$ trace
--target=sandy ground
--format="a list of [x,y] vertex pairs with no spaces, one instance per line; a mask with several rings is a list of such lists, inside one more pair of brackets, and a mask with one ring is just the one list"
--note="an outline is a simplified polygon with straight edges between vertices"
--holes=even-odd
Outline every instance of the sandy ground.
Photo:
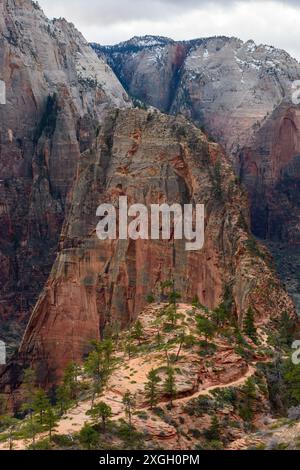
[[[154,367],[159,366],[159,361],[156,366],[152,361],[148,364],[140,358],[135,358],[127,362],[135,371],[134,379],[139,382],[133,387],[130,380],[120,374],[119,379],[113,379],[112,386],[119,386],[118,392],[114,389],[109,389],[105,395],[105,398],[100,397],[94,402],[104,401],[111,406],[113,414],[113,420],[117,420],[124,417],[124,413],[121,396],[122,396],[122,390],[130,390],[135,393],[137,387],[143,388],[148,372]],[[91,400],[80,402],[82,403],[70,410],[59,422],[56,428],[56,434],[66,435],[79,431],[89,419],[86,413],[91,408]],[[198,397],[207,395],[212,391],[219,388],[236,387],[242,386],[246,381],[249,378],[255,373],[255,366],[250,366],[247,372],[237,380],[230,383],[215,385],[202,390],[198,391],[191,395],[186,397],[175,399],[173,403],[173,407],[180,406]],[[23,440],[14,441],[14,450],[21,450],[26,448],[30,442]],[[7,443],[1,443],[0,447],[1,451],[7,449]],[[149,409],[149,406],[138,407],[137,412]],[[37,441],[47,436],[47,434],[37,436]],[[164,404],[166,402],[160,402],[157,406]]]

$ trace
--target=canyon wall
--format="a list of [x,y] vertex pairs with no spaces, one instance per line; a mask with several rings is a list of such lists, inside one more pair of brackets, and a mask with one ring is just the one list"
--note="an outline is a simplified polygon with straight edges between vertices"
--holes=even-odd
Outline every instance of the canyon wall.
[[6,343],[11,353],[22,336],[25,323],[52,268],[68,200],[68,192],[72,184],[78,159],[89,138],[89,131],[86,125],[87,119],[100,120],[105,108],[113,106],[129,106],[129,98],[108,65],[97,56],[74,26],[63,20],[48,20],[36,4],[28,0],[6,0],[0,2],[0,79],[6,83],[6,104],[0,105],[0,321],[0,336]]
[[270,240],[291,243],[299,242],[299,227],[300,207],[298,198],[299,176],[298,168],[299,146],[299,106],[292,103],[293,82],[300,79],[300,64],[284,51],[265,45],[257,45],[252,41],[244,42],[235,38],[217,37],[178,42],[166,38],[146,36],[136,37],[124,43],[109,47],[93,46],[100,56],[106,59],[131,95],[147,104],[172,114],[182,113],[206,131],[210,137],[222,144],[231,158],[237,173],[248,188],[251,203],[252,229],[255,235]]
[[[90,339],[101,338],[106,324],[112,326],[117,322],[123,326],[130,324],[146,305],[148,294],[159,300],[161,283],[172,278],[184,301],[191,301],[196,294],[201,303],[211,308],[216,308],[226,295],[230,297],[232,305],[230,313],[242,327],[244,315],[250,304],[254,309],[257,324],[266,325],[285,311],[293,313],[292,303],[281,287],[274,271],[270,266],[268,253],[253,240],[247,227],[248,216],[247,197],[235,177],[228,160],[220,146],[209,141],[199,129],[182,117],[165,116],[157,111],[134,110],[108,112],[92,147],[81,154],[71,197],[71,207],[63,228],[59,252],[50,276],[33,312],[20,349],[20,357],[37,367],[40,381],[47,384],[57,380],[68,362],[80,360],[88,348]],[[96,227],[99,220],[95,214],[100,203],[114,203],[118,209],[119,196],[128,196],[128,204],[141,203],[146,205],[162,203],[205,204],[205,244],[202,251],[185,251],[185,240],[143,240],[99,240],[96,235]]]

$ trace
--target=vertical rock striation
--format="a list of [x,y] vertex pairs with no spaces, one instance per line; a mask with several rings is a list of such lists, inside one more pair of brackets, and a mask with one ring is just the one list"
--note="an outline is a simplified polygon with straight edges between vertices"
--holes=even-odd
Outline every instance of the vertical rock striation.
[[[174,277],[175,285],[184,300],[190,301],[196,294],[204,305],[214,308],[222,301],[225,290],[232,303],[232,314],[241,325],[244,314],[250,304],[255,308],[257,324],[266,324],[285,310],[292,313],[294,308],[268,264],[268,254],[257,245],[254,251],[247,228],[248,213],[246,196],[237,182],[230,165],[221,148],[217,144],[209,142],[202,132],[182,117],[176,117],[134,109],[108,112],[92,147],[81,154],[71,197],[71,207],[63,228],[59,252],[50,276],[34,310],[20,348],[21,357],[37,366],[40,380],[47,385],[58,379],[68,361],[81,359],[88,347],[89,339],[101,337],[106,324],[120,323],[125,326],[135,319],[145,306],[148,293],[159,298],[161,282]],[[113,202],[117,208],[120,195],[127,195],[129,204],[142,203],[148,206],[152,203],[205,203],[205,247],[199,251],[185,251],[185,240],[117,240],[99,241],[95,232],[97,223],[96,210],[100,203]]]
[[94,120],[99,121],[105,109],[112,106],[127,107],[129,103],[126,93],[108,65],[98,57],[74,26],[63,20],[48,20],[37,5],[29,0],[5,0],[0,2],[0,79],[6,83],[6,105],[0,105],[0,319],[0,334],[11,349],[22,333],[22,327],[28,316],[52,267],[68,200],[68,192],[72,184],[80,153],[88,143],[90,129]]

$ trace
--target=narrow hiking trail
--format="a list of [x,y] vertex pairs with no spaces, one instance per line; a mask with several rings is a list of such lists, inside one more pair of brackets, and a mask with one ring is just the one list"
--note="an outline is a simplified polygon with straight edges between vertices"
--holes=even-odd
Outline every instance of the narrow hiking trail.
[[[64,435],[72,434],[81,430],[85,423],[91,422],[87,413],[91,407],[91,400],[89,399],[80,403],[65,414],[58,423],[55,429],[55,434]],[[201,396],[209,395],[213,390],[226,388],[243,386],[248,379],[254,375],[255,371],[255,364],[249,366],[247,372],[237,380],[224,384],[217,384],[198,391],[188,396],[178,398],[173,401],[173,407],[175,408]],[[103,401],[111,406],[113,415],[111,419],[115,421],[125,417],[122,401],[119,394],[112,390],[107,390],[105,396],[100,397],[95,400],[95,404]],[[30,443],[30,440],[22,440],[24,439],[14,441],[14,450],[25,450]],[[137,408],[134,412],[138,413],[144,411],[150,411],[150,407],[146,405]],[[47,437],[47,433],[44,433],[36,436],[36,441],[43,439]],[[8,444],[6,443],[0,443],[0,450],[7,450]],[[166,400],[158,402],[156,406],[165,406],[168,402]],[[136,420],[133,417],[133,422]]]
[[[230,344],[226,338],[215,337],[214,344],[216,350],[208,363],[206,359],[199,355],[198,342],[206,339],[197,332],[195,317],[195,313],[188,304],[179,304],[177,310],[178,318],[176,327],[170,328],[170,321],[160,314],[165,305],[161,304],[154,306],[150,306],[139,316],[143,329],[142,345],[137,339],[136,347],[145,348],[138,350],[138,355],[130,356],[122,346],[126,338],[119,337],[115,354],[117,361],[103,393],[97,397],[94,403],[104,402],[110,406],[112,411],[112,416],[111,420],[116,421],[126,418],[122,401],[124,394],[128,391],[135,396],[136,404],[133,422],[137,429],[145,431],[149,434],[159,438],[162,428],[167,436],[173,437],[178,431],[150,409],[145,396],[145,385],[148,379],[148,375],[151,370],[156,370],[161,372],[159,391],[162,395],[155,407],[162,408],[166,413],[169,400],[163,392],[163,381],[165,377],[165,371],[171,357],[176,358],[177,364],[173,366],[176,371],[176,397],[173,401],[173,408],[180,414],[184,413],[185,404],[199,397],[208,395],[215,390],[231,387],[240,387],[251,377],[255,374],[257,362],[265,362],[265,357],[258,361],[257,356],[248,364],[234,351],[234,345]],[[62,435],[72,435],[80,431],[86,423],[91,422],[88,413],[92,405],[91,398],[85,398],[70,409],[58,422],[55,428],[55,434]],[[197,338],[197,341],[184,350],[178,339],[182,330],[186,337]],[[14,449],[26,449],[31,442],[27,439],[15,440]],[[158,348],[162,344],[157,342],[158,331],[164,334],[163,346],[169,345],[167,349]],[[36,436],[37,441],[48,437],[44,431]],[[0,443],[0,449],[7,448],[7,443]],[[143,419],[140,415],[147,413],[147,420]]]

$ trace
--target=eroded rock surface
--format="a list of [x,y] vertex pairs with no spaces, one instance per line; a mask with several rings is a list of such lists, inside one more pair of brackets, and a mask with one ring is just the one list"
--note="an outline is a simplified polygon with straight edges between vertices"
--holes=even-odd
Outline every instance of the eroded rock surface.
[[[174,277],[176,289],[180,291],[183,300],[190,300],[197,294],[201,303],[211,308],[216,307],[222,299],[226,288],[232,298],[232,313],[241,325],[244,313],[251,303],[255,311],[257,324],[263,325],[284,311],[293,312],[293,307],[286,293],[282,290],[274,272],[269,266],[267,252],[253,241],[247,229],[247,197],[237,182],[226,156],[217,144],[209,142],[201,131],[182,117],[176,117],[134,109],[109,112],[95,139],[94,145],[80,156],[71,198],[71,207],[63,228],[59,253],[48,281],[34,310],[21,346],[21,356],[39,366],[40,380],[52,382],[70,360],[81,360],[90,339],[100,337],[106,324],[117,321],[125,326],[135,319],[145,306],[148,293],[159,299],[161,282]],[[117,240],[100,241],[96,236],[96,210],[99,204],[105,202],[118,204],[119,195],[127,195],[129,204],[142,203],[148,206],[152,203],[205,203],[205,246],[201,251],[185,251],[185,240]],[[223,363],[231,361],[224,352]]]
[[0,295],[0,333],[10,349],[20,338],[25,322],[51,270],[67,204],[67,195],[71,186],[80,153],[89,142],[89,133],[95,119],[100,120],[105,108],[112,106],[128,106],[129,101],[124,90],[108,65],[98,57],[74,26],[63,20],[48,20],[36,4],[28,0],[5,0],[0,2],[0,79],[6,83],[6,105],[0,105]]
[[146,103],[172,114],[182,113],[189,118],[225,147],[250,194],[252,211],[252,230],[258,237],[291,243],[299,242],[299,219],[300,215],[299,192],[299,106],[293,104],[294,82],[300,79],[300,64],[285,52],[266,45],[257,45],[252,41],[243,42],[237,38],[219,37],[189,41],[177,42],[165,38],[139,37],[112,47],[93,46],[100,56],[106,58],[130,94]]

